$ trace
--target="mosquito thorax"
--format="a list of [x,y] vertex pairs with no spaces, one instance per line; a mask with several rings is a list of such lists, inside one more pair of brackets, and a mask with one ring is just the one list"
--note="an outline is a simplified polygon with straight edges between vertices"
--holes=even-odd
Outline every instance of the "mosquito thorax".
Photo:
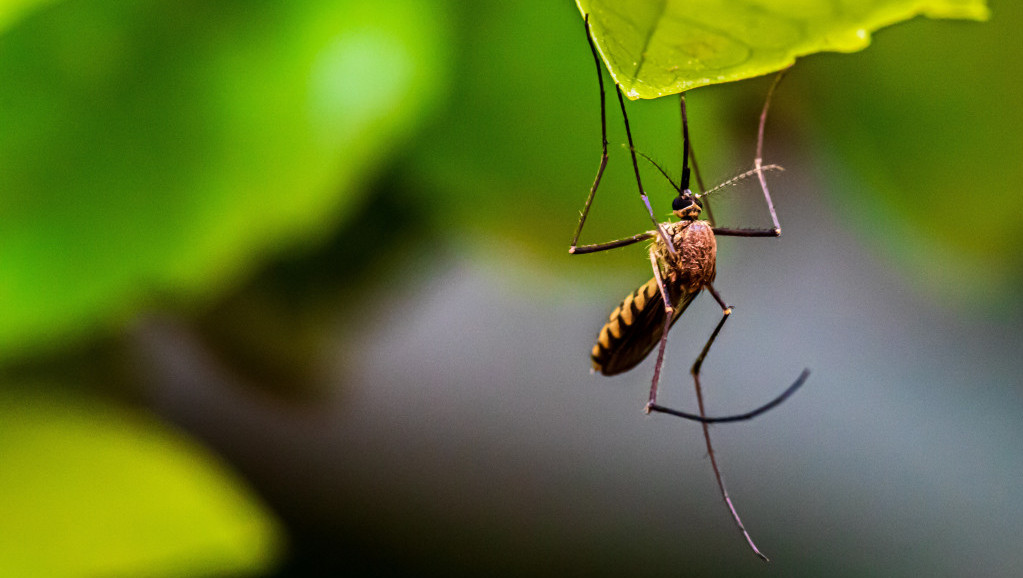
[[683,220],[694,221],[698,219],[702,209],[702,203],[692,193],[690,189],[685,189],[672,201],[672,209],[675,216]]

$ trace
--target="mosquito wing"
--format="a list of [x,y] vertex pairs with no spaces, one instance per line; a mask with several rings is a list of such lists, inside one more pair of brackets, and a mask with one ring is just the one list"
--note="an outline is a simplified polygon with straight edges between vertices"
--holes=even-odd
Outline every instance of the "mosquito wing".
[[[591,353],[593,368],[605,375],[614,375],[627,371],[641,362],[659,342],[664,328],[665,310],[656,278],[652,279],[625,298],[610,315],[609,320],[600,331]],[[672,301],[674,310],[673,326],[698,292],[684,292],[678,287],[668,286],[669,297]]]

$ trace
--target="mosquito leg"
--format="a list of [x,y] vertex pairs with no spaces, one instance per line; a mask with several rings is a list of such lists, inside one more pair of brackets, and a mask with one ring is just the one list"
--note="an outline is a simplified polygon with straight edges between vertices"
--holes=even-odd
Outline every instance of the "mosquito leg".
[[[765,561],[770,561],[757,547],[743,524],[727,490],[713,451],[709,430],[709,424],[703,422],[702,426],[708,454],[722,497],[730,511],[737,526],[755,555]],[[731,308],[727,306],[712,285],[707,284],[708,289],[722,308],[723,312],[722,318],[691,368],[700,416],[706,415],[699,374],[702,364],[712,344],[731,313]]]
[[577,228],[571,242],[569,253],[576,253],[578,240],[608,161],[606,117],[606,99],[600,61],[590,33],[588,21],[588,15],[585,16],[584,23],[586,35],[596,67],[600,92],[602,138],[602,153],[598,171],[581,214]]
[[708,424],[717,423],[731,423],[750,420],[770,410],[784,402],[804,384],[810,373],[810,369],[804,369],[796,381],[781,394],[767,403],[755,409],[745,413],[722,416],[707,417],[658,405],[648,405],[648,411],[662,413],[690,420]]
[[[757,547],[744,525],[729,495],[719,468],[711,442],[708,423],[701,423],[703,431],[709,458],[723,499],[731,513],[735,523],[755,555],[765,562],[769,560]],[[692,374],[693,376],[699,409],[701,416],[705,415],[704,405],[701,386],[698,372],[694,370]],[[726,317],[726,315],[719,324],[718,330]]]
[[[795,382],[779,396],[767,403],[749,412],[727,416],[707,417],[703,412],[701,403],[701,415],[697,415],[672,409],[656,404],[657,394],[660,376],[663,364],[667,335],[674,312],[655,257],[651,253],[651,260],[654,272],[664,303],[666,315],[665,320],[665,325],[662,331],[648,403],[645,410],[647,414],[653,411],[667,414],[699,422],[704,424],[742,421],[751,419],[779,405],[783,402],[802,386],[809,374],[809,369],[805,370]],[[727,312],[702,352],[698,363],[702,364],[702,360],[727,317]],[[731,311],[728,307],[724,305],[719,295],[711,288],[712,293],[724,310]],[[697,381],[697,387],[699,391],[698,372],[698,366],[694,364],[694,377]]]
[[582,254],[591,253],[623,247],[652,238],[658,233],[649,231],[634,236],[605,243],[572,247],[568,250],[570,254]]
[[663,366],[667,337],[674,315],[674,309],[672,305],[671,300],[661,275],[660,268],[656,255],[651,250],[650,258],[654,274],[663,300],[665,311],[665,320],[660,339],[655,367],[650,390],[648,401],[645,411],[648,414],[656,404],[657,393],[661,371]]
[[[767,557],[759,551],[743,524],[734,506],[728,493],[717,463],[710,436],[708,423],[704,422],[702,426],[708,453],[719,489],[724,500],[732,515],[734,521],[755,554],[764,561],[768,561]],[[691,372],[694,382],[700,416],[705,418],[706,414],[699,374],[703,361],[725,322],[731,314],[731,308],[727,306],[716,291],[711,285],[706,285],[708,289],[722,308],[723,315],[692,367]],[[660,410],[660,407],[647,407],[653,410]]]
[[648,211],[648,213],[668,252],[672,255],[676,255],[676,250],[663,228],[656,218],[647,196],[642,186],[637,158],[623,97],[620,87],[616,84],[615,86],[623,117],[637,184],[641,198]]
[[[810,373],[807,367],[784,392],[765,404],[745,413],[722,416],[709,417],[704,414],[701,401],[700,406],[700,415],[690,413],[658,405],[652,401],[647,405],[647,412],[658,412],[700,422],[704,424],[737,422],[752,419],[770,410],[784,402],[804,384]],[[691,369],[696,385],[698,401],[702,395],[700,388],[699,372],[703,362],[710,348],[731,312],[731,307],[727,306],[721,297],[711,285],[706,286],[723,310],[723,316],[706,344]]]
[[[767,403],[753,410],[740,414],[709,417],[702,412],[698,415],[662,406],[656,403],[657,393],[667,334],[674,311],[670,304],[670,300],[660,275],[656,260],[651,256],[655,276],[664,300],[666,312],[666,323],[662,335],[648,402],[645,409],[646,413],[655,412],[662,413],[706,424],[735,422],[748,420],[766,412],[781,404],[803,385],[809,374],[809,369],[805,369],[795,382],[781,394]],[[699,369],[710,347],[731,311],[713,287],[707,286],[712,295],[722,308],[724,315],[696,361],[692,370],[699,390]]]
[[[779,228],[763,229],[729,228],[722,228],[712,227],[712,231],[719,236],[755,237],[779,237],[781,232]],[[706,200],[702,201],[706,204]]]
[[[716,235],[729,236],[752,237],[778,237],[781,233],[780,227],[766,228],[721,228],[712,225],[712,230]],[[734,177],[716,186],[712,189],[701,194],[699,198],[703,199],[703,203],[707,204],[707,196],[715,191],[730,185],[738,181],[753,175],[757,175],[766,191],[766,181],[764,177],[764,173],[770,170],[782,170],[782,167],[775,165],[761,165]],[[777,220],[772,204],[771,208],[775,221],[777,225]]]
[[[779,237],[781,233],[780,223],[766,181],[765,173],[770,170],[783,170],[778,165],[763,165],[763,146],[766,121],[773,93],[789,69],[785,69],[778,73],[768,91],[759,119],[756,155],[754,161],[754,168],[708,191],[701,186],[702,192],[700,196],[712,224],[712,229],[716,235],[747,237]],[[712,215],[707,204],[707,195],[712,192],[755,173],[760,185],[771,216],[773,228],[719,228],[715,226]]]
[[[772,219],[773,225],[774,236],[780,236],[781,232],[780,224],[769,191],[763,171],[761,170],[763,166],[763,145],[766,121],[772,97],[774,92],[788,70],[787,68],[777,74],[768,91],[760,117],[759,121],[756,154],[754,161],[754,166]],[[751,236],[760,236],[758,235],[748,235]]]

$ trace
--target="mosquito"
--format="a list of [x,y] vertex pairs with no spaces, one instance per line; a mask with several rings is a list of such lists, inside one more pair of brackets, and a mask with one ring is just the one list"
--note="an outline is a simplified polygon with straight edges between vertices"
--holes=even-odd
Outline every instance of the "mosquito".
[[[593,369],[609,376],[625,372],[639,364],[657,345],[657,356],[646,411],[663,413],[701,422],[708,454],[721,495],[737,526],[754,554],[764,561],[770,561],[758,548],[744,526],[724,484],[711,442],[708,424],[748,420],[777,406],[803,385],[809,374],[808,368],[780,395],[766,404],[746,413],[715,417],[706,416],[700,378],[700,369],[712,345],[732,312],[713,284],[716,274],[716,236],[757,237],[779,237],[781,228],[767,185],[765,173],[782,167],[763,164],[764,130],[772,96],[785,71],[778,74],[768,91],[759,121],[754,168],[710,190],[704,189],[690,144],[685,94],[680,95],[683,147],[681,181],[677,186],[659,165],[643,154],[671,183],[677,194],[672,203],[672,213],[679,220],[661,223],[656,218],[642,184],[635,148],[620,86],[616,82],[615,87],[623,118],[639,194],[656,228],[627,238],[594,245],[578,245],[578,240],[607,164],[606,100],[600,62],[590,30],[587,14],[584,20],[587,39],[596,64],[601,101],[602,153],[600,164],[569,249],[570,254],[582,254],[614,249],[653,239],[648,250],[654,277],[626,297],[610,315],[608,321],[600,331],[591,353]],[[658,387],[663,364],[668,332],[700,292],[706,289],[722,309],[722,316],[691,367],[698,407],[698,415],[657,404]],[[708,220],[700,220],[707,195],[734,182],[756,175],[773,221],[773,228],[753,229],[716,227],[707,203]],[[698,185],[703,194],[693,193],[690,188],[690,158]]]

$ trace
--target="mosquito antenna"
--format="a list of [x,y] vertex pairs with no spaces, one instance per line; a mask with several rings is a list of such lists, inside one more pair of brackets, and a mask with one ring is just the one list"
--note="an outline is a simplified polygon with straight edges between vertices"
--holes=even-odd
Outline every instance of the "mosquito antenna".
[[684,189],[678,185],[676,185],[674,181],[660,165],[650,157],[644,153],[637,151],[639,155],[645,159],[661,172],[661,173],[669,182],[680,195]]
[[733,177],[702,193],[694,196],[701,198],[721,189],[734,185],[737,182],[754,175],[758,175],[762,177],[762,173],[770,171],[784,171],[784,168],[779,165],[773,165],[760,166]]

